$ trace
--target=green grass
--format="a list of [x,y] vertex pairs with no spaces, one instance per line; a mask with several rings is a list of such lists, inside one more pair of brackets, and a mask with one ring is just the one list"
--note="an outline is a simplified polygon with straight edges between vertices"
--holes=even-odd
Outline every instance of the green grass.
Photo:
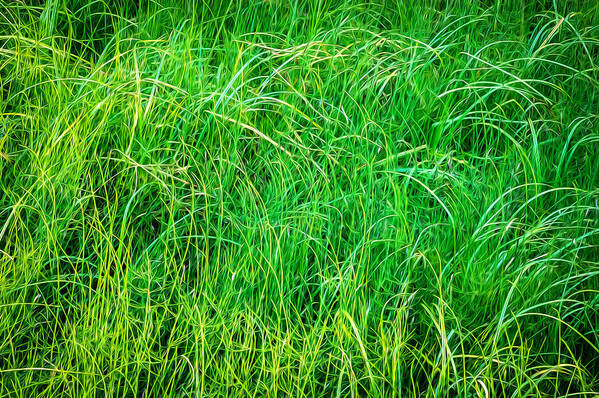
[[594,1],[489,0],[485,1],[215,0],[114,0],[0,0],[0,396],[146,397],[289,396],[457,397],[590,396],[599,394],[599,5]]

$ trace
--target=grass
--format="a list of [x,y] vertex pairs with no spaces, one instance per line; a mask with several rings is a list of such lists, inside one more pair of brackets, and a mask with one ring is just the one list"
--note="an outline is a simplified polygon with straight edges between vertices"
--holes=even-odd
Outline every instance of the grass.
[[394,1],[290,0],[236,1],[1,0],[0,13],[0,396],[30,397],[41,396],[329,396],[590,397],[599,393],[599,3],[592,1]]

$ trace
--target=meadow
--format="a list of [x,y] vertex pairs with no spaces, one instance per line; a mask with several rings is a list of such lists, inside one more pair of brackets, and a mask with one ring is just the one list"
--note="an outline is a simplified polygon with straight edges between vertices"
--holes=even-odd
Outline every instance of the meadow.
[[599,394],[599,2],[592,0],[137,0],[0,0],[0,397],[220,397],[224,396],[439,397],[591,397]]

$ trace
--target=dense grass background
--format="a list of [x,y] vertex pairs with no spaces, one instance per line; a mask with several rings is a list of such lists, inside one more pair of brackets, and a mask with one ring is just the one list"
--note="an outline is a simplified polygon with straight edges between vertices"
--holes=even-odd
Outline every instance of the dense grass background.
[[0,396],[461,396],[591,396],[599,387],[599,6],[596,1],[365,1],[313,0],[215,1],[1,0],[0,9]]

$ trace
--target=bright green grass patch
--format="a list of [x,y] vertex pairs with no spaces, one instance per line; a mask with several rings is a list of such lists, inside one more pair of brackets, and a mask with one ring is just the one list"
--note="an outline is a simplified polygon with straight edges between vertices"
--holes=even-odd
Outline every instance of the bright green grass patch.
[[593,1],[231,1],[153,1],[3,0],[0,9],[0,396],[458,396],[462,397],[583,396],[599,391],[599,5]]

